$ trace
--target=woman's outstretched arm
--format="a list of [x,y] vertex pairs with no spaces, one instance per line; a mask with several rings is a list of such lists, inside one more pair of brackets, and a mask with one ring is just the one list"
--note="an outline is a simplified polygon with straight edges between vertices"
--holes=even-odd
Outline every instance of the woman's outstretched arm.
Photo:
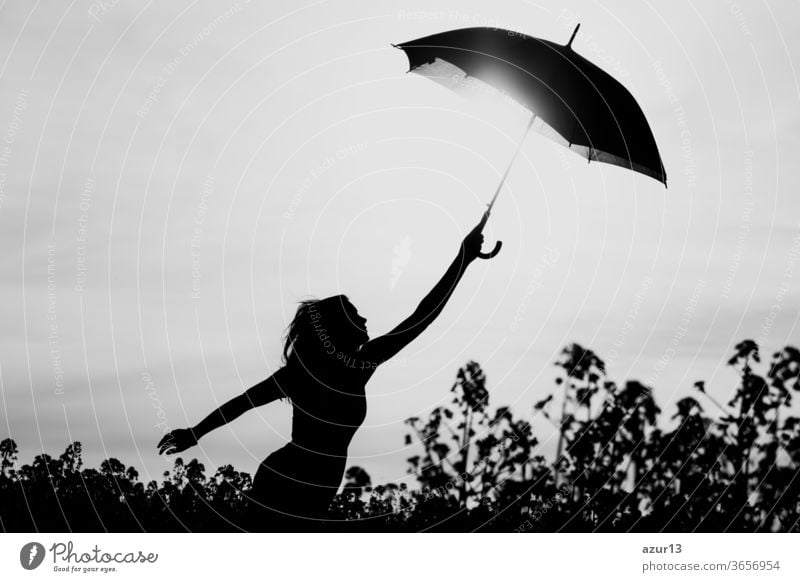
[[250,409],[269,403],[285,396],[286,384],[286,368],[283,368],[270,377],[230,400],[215,410],[194,427],[183,429],[176,429],[165,435],[158,444],[160,454],[175,454],[194,446],[202,436],[234,420]]
[[414,312],[390,332],[367,343],[361,350],[361,359],[377,364],[381,364],[392,357],[422,333],[436,318],[440,314],[466,270],[469,264],[480,255],[483,242],[482,230],[488,217],[485,213],[481,220],[464,239],[455,258],[440,280],[422,300]]

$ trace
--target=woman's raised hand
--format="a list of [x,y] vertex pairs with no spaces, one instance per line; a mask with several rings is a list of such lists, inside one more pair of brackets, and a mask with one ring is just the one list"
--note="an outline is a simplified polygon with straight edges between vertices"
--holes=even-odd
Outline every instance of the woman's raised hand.
[[461,249],[467,261],[471,261],[477,258],[489,259],[494,257],[499,251],[502,243],[498,240],[493,250],[487,253],[483,253],[481,249],[484,239],[482,232],[490,214],[487,210],[483,215],[480,221],[467,235],[462,242]]
[[191,429],[175,429],[163,437],[158,444],[159,454],[174,454],[179,453],[197,444],[197,439]]

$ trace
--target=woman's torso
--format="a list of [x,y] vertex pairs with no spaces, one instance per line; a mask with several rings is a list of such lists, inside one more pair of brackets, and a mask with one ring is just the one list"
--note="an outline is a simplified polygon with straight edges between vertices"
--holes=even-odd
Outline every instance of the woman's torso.
[[367,411],[365,385],[375,369],[367,370],[342,365],[339,369],[334,368],[326,373],[312,374],[304,370],[294,379],[299,383],[293,391],[292,400],[293,409],[292,432],[292,443],[312,453],[335,456],[346,456],[349,445],[355,433],[364,421]]

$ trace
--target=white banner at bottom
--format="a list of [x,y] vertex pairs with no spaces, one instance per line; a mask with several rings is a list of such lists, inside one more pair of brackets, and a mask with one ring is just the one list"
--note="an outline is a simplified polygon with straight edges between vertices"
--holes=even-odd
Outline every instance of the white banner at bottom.
[[163,580],[242,581],[252,579],[298,581],[421,580],[545,580],[752,580],[756,578],[766,581],[800,580],[800,557],[797,550],[798,536],[790,534],[1,534],[0,539],[0,570],[3,580],[39,580],[52,579],[84,581]]

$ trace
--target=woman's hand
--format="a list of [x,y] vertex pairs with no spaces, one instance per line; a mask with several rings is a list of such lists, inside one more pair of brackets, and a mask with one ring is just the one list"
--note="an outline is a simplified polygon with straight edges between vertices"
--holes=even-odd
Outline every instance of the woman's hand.
[[465,259],[470,262],[479,257],[486,259],[494,257],[500,249],[500,243],[498,242],[494,250],[488,253],[483,253],[481,250],[484,240],[482,231],[488,219],[489,215],[488,211],[483,214],[480,221],[464,239],[461,246],[461,252]]
[[175,429],[163,437],[158,444],[159,454],[174,454],[179,453],[197,444],[197,439],[191,429]]

